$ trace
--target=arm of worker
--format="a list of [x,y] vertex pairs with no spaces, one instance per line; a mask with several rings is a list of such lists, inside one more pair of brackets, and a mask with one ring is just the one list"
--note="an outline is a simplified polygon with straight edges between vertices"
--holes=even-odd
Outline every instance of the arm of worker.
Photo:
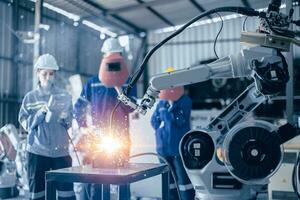
[[85,127],[87,126],[86,117],[87,112],[86,114],[87,107],[90,103],[91,93],[91,87],[89,81],[84,87],[79,98],[77,100],[74,106],[74,108],[73,113],[75,118],[78,123],[79,127]]
[[170,121],[174,123],[178,126],[180,127],[181,126],[188,122],[189,122],[191,113],[192,105],[191,99],[187,96],[183,96],[176,105],[175,105],[168,110],[166,109],[161,109],[160,112],[160,117],[162,120],[163,121]]
[[[26,95],[23,100],[19,113],[18,120],[21,125],[24,129],[24,130],[28,131],[35,128],[41,123],[44,121],[45,117],[47,111],[44,106],[40,108],[39,109],[38,111],[34,113],[29,107],[33,104],[28,101],[28,95]],[[39,105],[40,104],[36,104],[35,107],[38,107]]]
[[159,111],[160,107],[159,109],[160,106],[158,104],[151,118],[151,123],[152,127],[156,130],[160,127],[161,123],[161,120]]

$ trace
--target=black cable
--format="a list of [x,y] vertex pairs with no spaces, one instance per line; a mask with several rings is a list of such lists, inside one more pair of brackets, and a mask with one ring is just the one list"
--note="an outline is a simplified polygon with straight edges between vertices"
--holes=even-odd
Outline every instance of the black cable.
[[119,99],[118,101],[115,105],[111,112],[109,124],[109,129],[111,135],[113,132],[113,121],[114,115],[118,107],[121,103],[121,102]]
[[248,16],[246,16],[243,22],[242,30],[245,31],[246,31],[246,22],[248,18]]
[[300,152],[298,152],[297,160],[296,161],[293,169],[292,176],[292,183],[293,189],[296,194],[299,200],[300,198],[300,196],[298,186],[298,181],[300,181],[299,179],[300,179],[299,175],[300,175],[298,170],[300,170],[299,166],[300,162]]
[[215,13],[220,12],[232,12],[241,14],[249,16],[259,16],[263,17],[265,15],[251,8],[239,7],[222,7],[218,8],[212,9],[201,14],[195,17],[189,21],[184,25],[177,30],[152,48],[147,54],[143,60],[140,66],[136,72],[131,76],[129,80],[130,80],[128,85],[124,92],[126,96],[131,90],[138,80],[142,74],[146,66],[146,64],[154,52],[162,46],[167,42],[182,32],[188,27],[195,22],[202,18]]
[[214,43],[214,47],[213,47],[216,58],[219,59],[219,57],[216,51],[216,44],[219,36],[223,29],[223,26],[224,22],[222,16],[218,13],[216,13],[219,17],[221,21],[221,26],[215,38]]
[[165,164],[167,164],[170,170],[172,176],[174,180],[174,181],[177,191],[179,199],[180,200],[182,200],[180,193],[178,181],[177,181],[175,173],[171,166],[171,165],[165,158],[160,155],[156,153],[150,152],[146,153],[144,153],[136,154],[129,157],[132,158],[139,157],[147,155],[152,155],[157,157],[165,162]]

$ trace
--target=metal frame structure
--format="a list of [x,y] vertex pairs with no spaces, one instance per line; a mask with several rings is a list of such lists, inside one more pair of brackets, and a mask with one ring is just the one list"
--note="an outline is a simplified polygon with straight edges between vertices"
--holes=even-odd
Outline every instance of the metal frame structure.
[[[127,26],[127,31],[129,27],[130,28],[133,29],[135,34],[137,35],[142,32],[145,32],[145,30],[128,21],[121,17],[116,14],[109,14],[108,11],[110,11],[99,4],[91,0],[85,0],[84,2],[97,9],[101,11],[102,12],[102,16],[107,17],[107,16],[111,16],[114,20],[110,20],[106,18],[107,21],[111,23],[111,22],[115,25],[120,28],[120,25],[117,25],[120,21],[122,24]],[[98,16],[96,15],[96,17],[100,17]],[[124,30],[124,25],[123,28]]]
[[[161,14],[151,7],[149,6],[144,7],[153,14],[162,21],[166,24],[170,26],[175,26],[175,24]],[[135,0],[140,4],[144,4],[144,1],[142,0]]]
[[[293,124],[294,120],[293,118],[294,110],[294,71],[293,60],[293,56],[294,52],[292,47],[288,53],[287,52],[286,58],[290,75],[290,79],[286,87],[286,110],[287,118],[288,122]],[[286,12],[287,14],[292,7],[292,1],[290,0],[291,1],[286,1]]]
[[[102,200],[109,200],[110,198],[109,186],[112,184],[117,185],[124,188],[128,188],[131,183],[139,181],[156,176],[162,174],[162,200],[169,200],[169,167],[165,164],[151,164],[129,163],[127,167],[123,168],[109,169],[102,168],[80,167],[73,167],[46,172],[45,178],[46,180],[46,200],[54,200],[56,197],[56,186],[55,186],[57,182],[65,182],[72,183],[76,182],[83,183],[93,183],[100,187],[103,183],[103,189]],[[126,200],[130,199],[127,195],[119,196],[119,200]]]

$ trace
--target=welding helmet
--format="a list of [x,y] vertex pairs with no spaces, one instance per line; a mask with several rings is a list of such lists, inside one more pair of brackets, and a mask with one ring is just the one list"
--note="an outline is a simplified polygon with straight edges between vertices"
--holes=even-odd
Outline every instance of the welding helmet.
[[[177,87],[161,90],[159,96],[160,99],[171,101],[177,101],[184,93],[184,87],[182,86],[178,86],[180,87]],[[171,67],[170,67],[168,68],[167,68],[166,72],[169,73],[173,72],[175,70]]]
[[125,62],[125,59],[118,53],[109,53],[111,54],[106,54],[104,55],[100,65],[99,74],[99,80],[107,87],[121,87],[126,81],[128,77],[128,68]]

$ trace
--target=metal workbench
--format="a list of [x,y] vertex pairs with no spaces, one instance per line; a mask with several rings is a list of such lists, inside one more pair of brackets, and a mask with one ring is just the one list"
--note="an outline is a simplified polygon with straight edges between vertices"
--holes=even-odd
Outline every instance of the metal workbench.
[[[81,183],[91,183],[99,185],[103,184],[102,197],[103,200],[110,200],[110,195],[109,188],[110,184],[117,185],[121,187],[125,187],[129,188],[130,183],[136,182],[145,179],[162,174],[162,200],[168,200],[169,196],[169,167],[165,164],[152,164],[130,163],[127,167],[111,169],[93,168],[91,166],[87,166],[79,167],[81,166],[67,168],[56,170],[46,172],[46,200],[56,200],[56,182],[67,182],[72,183],[76,182]],[[119,195],[119,200],[129,200],[129,195]]]

